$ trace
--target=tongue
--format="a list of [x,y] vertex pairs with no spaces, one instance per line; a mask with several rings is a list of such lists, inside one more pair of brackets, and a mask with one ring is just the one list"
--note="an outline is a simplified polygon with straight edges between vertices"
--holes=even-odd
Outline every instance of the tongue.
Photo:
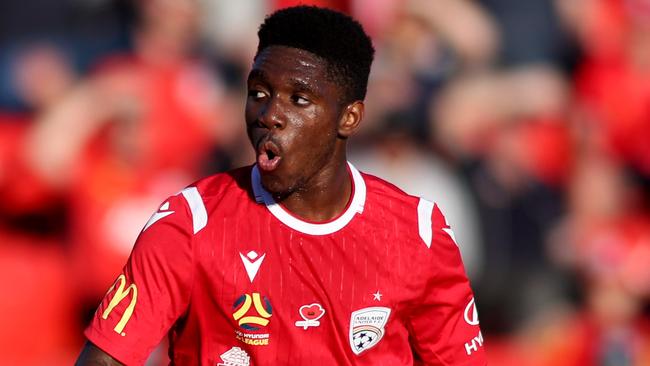
[[275,170],[278,166],[281,159],[279,156],[274,156],[272,159],[267,152],[261,152],[257,157],[257,163],[259,168],[263,171],[269,172]]

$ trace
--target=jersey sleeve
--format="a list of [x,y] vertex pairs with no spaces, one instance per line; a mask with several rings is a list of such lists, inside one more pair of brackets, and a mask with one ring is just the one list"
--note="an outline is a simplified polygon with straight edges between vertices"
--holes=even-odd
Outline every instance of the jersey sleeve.
[[483,347],[483,337],[480,330],[478,317],[473,296],[453,233],[438,206],[422,199],[418,210],[421,221],[430,218],[431,226],[420,224],[421,236],[429,248],[426,255],[431,275],[427,280],[421,302],[410,313],[407,325],[411,336],[412,346],[421,365],[451,366],[464,365],[480,366],[488,364]]
[[84,332],[88,340],[117,360],[127,365],[143,365],[151,352],[185,311],[189,301],[193,277],[192,220],[190,209],[182,194],[171,197],[154,213],[141,232],[135,244],[127,263],[102,300],[90,324]]

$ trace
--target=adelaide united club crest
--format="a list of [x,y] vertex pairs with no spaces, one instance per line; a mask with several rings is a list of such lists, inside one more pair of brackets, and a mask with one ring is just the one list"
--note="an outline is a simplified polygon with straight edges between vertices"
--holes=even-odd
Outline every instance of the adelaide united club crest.
[[384,335],[385,331],[385,326],[387,323],[392,309],[385,307],[368,307],[353,312],[351,316],[349,331],[349,340],[353,352],[357,355],[377,345]]

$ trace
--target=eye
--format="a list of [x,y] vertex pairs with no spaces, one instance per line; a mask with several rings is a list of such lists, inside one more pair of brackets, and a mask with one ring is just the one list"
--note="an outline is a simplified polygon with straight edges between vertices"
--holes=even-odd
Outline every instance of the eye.
[[248,92],[248,96],[253,99],[255,100],[259,100],[264,98],[266,97],[266,93],[260,90],[249,90]]
[[293,95],[292,97],[292,101],[297,105],[302,106],[306,106],[312,103],[311,102],[309,99],[299,95]]

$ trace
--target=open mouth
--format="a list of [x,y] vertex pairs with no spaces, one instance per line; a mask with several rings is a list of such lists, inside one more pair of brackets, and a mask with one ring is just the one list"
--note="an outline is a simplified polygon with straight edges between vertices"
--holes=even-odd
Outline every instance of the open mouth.
[[258,167],[263,171],[270,172],[277,168],[282,158],[279,154],[279,148],[274,143],[270,141],[266,141],[265,143],[261,144],[258,149],[257,162]]

